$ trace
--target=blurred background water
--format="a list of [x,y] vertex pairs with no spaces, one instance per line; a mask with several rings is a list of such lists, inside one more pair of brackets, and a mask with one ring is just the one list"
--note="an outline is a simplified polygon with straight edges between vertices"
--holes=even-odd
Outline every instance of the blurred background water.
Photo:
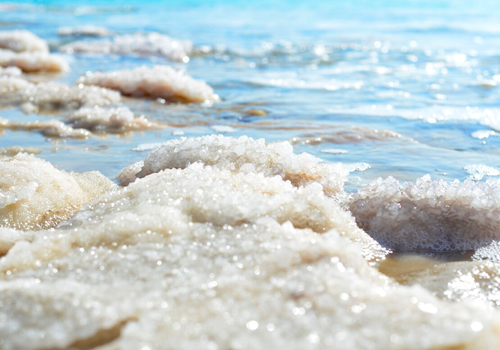
[[[158,32],[194,42],[195,52],[187,63],[174,63],[162,58],[142,58],[108,55],[62,55],[70,62],[71,72],[54,79],[73,85],[79,76],[88,71],[112,71],[144,65],[167,64],[187,71],[191,75],[210,84],[223,101],[212,106],[163,104],[157,101],[128,100],[127,104],[136,112],[171,123],[171,127],[161,131],[138,133],[124,137],[112,136],[79,140],[50,140],[38,134],[8,131],[0,138],[0,148],[14,145],[39,147],[44,150],[39,156],[66,170],[84,171],[97,170],[112,178],[126,165],[144,158],[147,153],[131,150],[140,144],[161,142],[181,136],[199,136],[223,131],[231,136],[247,135],[269,141],[291,140],[297,152],[308,152],[328,162],[365,163],[371,167],[356,164],[359,171],[351,174],[347,188],[351,190],[380,176],[393,176],[402,180],[413,180],[428,173],[434,178],[463,180],[470,175],[463,167],[479,164],[491,167],[490,175],[500,168],[500,65],[500,3],[495,1],[315,1],[132,1],[70,1],[0,2],[0,26],[2,30],[26,29],[49,41],[53,52],[72,39],[57,36],[57,29],[62,26],[99,25],[121,34],[140,32]],[[51,116],[26,115],[17,109],[0,110],[0,116],[17,120],[35,120]]]

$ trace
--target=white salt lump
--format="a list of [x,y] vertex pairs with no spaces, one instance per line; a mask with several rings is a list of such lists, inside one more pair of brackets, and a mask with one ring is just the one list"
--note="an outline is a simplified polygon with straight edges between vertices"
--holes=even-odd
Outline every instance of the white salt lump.
[[130,55],[147,56],[145,57],[158,56],[163,57],[175,61],[189,62],[188,56],[192,50],[192,44],[190,41],[178,40],[173,39],[168,36],[158,33],[147,33],[145,34],[131,34],[118,36],[110,40],[86,41],[79,41],[65,45],[59,50],[69,53],[96,53],[109,54]]
[[244,136],[237,139],[220,135],[211,135],[197,138],[181,138],[177,140],[168,141],[160,147],[152,152],[146,157],[143,168],[137,177],[142,177],[169,168],[184,168],[192,163],[199,162],[222,169],[226,169],[234,172],[251,173],[262,173],[269,177],[277,175],[297,186],[303,186],[310,183],[320,183],[327,194],[335,194],[343,191],[343,184],[346,180],[349,172],[342,164],[322,164],[319,159],[305,153],[299,155],[293,154],[293,147],[287,142],[272,143],[266,144],[263,139],[257,140]]
[[49,51],[48,45],[46,41],[38,37],[32,33],[28,31],[24,30],[16,30],[12,31],[0,31],[0,48],[10,50],[16,52],[37,52],[48,53]]
[[46,52],[22,52],[18,53],[13,51],[0,49],[0,66],[3,67],[15,66],[25,72],[64,72],[69,71],[69,65],[64,60],[64,59],[56,55],[50,54]]
[[194,79],[185,73],[166,66],[157,65],[152,68],[144,66],[131,70],[125,70],[106,73],[100,73],[100,72],[89,74],[80,78],[78,83],[88,85],[95,85],[120,91],[124,95],[128,95],[138,97],[143,97],[162,98],[169,101],[194,102],[215,102],[219,100],[218,96],[214,92],[212,88],[205,83]]
[[40,109],[45,109],[49,110],[56,109],[77,109],[83,106],[98,106],[107,105],[119,102],[121,97],[120,93],[112,90],[91,86],[86,86],[82,85],[76,86],[68,86],[63,84],[52,82],[35,84],[20,78],[14,77],[0,77],[0,105],[19,105],[23,104],[23,110],[30,112],[36,112]]
[[0,76],[20,76],[22,75],[22,71],[17,67],[8,67],[6,68],[0,67]]
[[32,131],[39,132],[46,137],[61,138],[77,138],[82,139],[89,138],[92,134],[88,130],[82,129],[75,129],[67,125],[60,121],[52,119],[53,120],[47,120],[31,122],[14,122],[0,117],[0,129],[7,129],[19,131]]
[[0,225],[23,230],[43,229],[53,227],[71,215],[82,205],[96,198],[112,186],[112,182],[96,171],[80,174],[68,173],[55,169],[51,164],[32,155],[22,153],[10,158],[0,158]]
[[[318,184],[297,188],[277,177],[232,172],[193,164],[185,169],[168,170],[148,176],[122,189],[109,192],[54,230],[36,236],[32,243],[18,242],[0,261],[0,270],[5,273],[0,283],[0,320],[0,337],[3,349],[92,348],[100,345],[115,349],[328,349],[402,349],[428,349],[433,348],[494,349],[499,346],[499,317],[480,304],[443,302],[422,288],[398,286],[369,266],[359,246],[348,239],[359,230],[353,225],[342,229],[346,213],[331,199],[325,196]],[[329,231],[320,235],[310,229],[319,223],[335,222]],[[108,333],[115,334],[107,338],[100,337]],[[345,238],[338,235],[345,229]]]
[[471,180],[448,182],[442,180],[432,181],[429,174],[412,183],[407,182],[401,185],[398,181],[391,177],[384,180],[380,178],[370,184],[360,188],[349,204],[349,208],[355,217],[359,226],[385,247],[398,251],[414,251],[423,250],[448,251],[476,249],[500,238],[500,208],[498,201],[500,194],[500,181],[491,179],[483,183]]
[[165,126],[157,122],[152,121],[142,115],[138,116],[134,116],[134,113],[126,107],[112,108],[107,109],[98,107],[92,108],[82,108],[73,113],[67,120],[68,124],[75,128],[81,128],[89,130],[93,132],[102,133],[107,133],[111,132],[115,133],[132,131],[151,130],[159,129]]

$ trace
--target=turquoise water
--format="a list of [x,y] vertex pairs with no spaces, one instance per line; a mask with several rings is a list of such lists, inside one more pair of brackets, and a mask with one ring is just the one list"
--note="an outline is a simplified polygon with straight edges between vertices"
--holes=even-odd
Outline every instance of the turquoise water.
[[[472,136],[475,131],[500,129],[499,91],[500,87],[500,3],[492,1],[471,2],[459,1],[318,1],[313,4],[299,1],[147,1],[131,1],[125,6],[119,1],[49,1],[18,3],[13,7],[4,6],[0,16],[2,30],[26,29],[49,41],[53,52],[72,39],[57,37],[58,27],[92,24],[104,26],[120,34],[153,31],[192,41],[197,51],[187,63],[172,63],[165,59],[96,55],[62,55],[70,62],[71,72],[54,78],[71,85],[86,71],[111,71],[143,65],[166,64],[186,69],[190,75],[211,85],[223,101],[211,107],[195,105],[163,105],[154,101],[139,100],[126,102],[134,111],[170,123],[171,127],[161,131],[138,133],[125,137],[111,136],[82,140],[53,141],[38,134],[8,131],[0,138],[0,148],[15,145],[43,148],[40,156],[63,169],[79,171],[98,170],[112,179],[125,166],[146,156],[146,152],[131,151],[138,144],[160,142],[174,138],[181,130],[187,137],[214,133],[213,125],[226,125],[235,129],[231,136],[247,135],[272,141],[294,139],[296,152],[308,152],[328,162],[369,163],[369,170],[351,174],[347,188],[351,190],[380,176],[392,176],[402,180],[413,180],[426,174],[448,180],[468,178],[463,166],[478,164],[500,169],[500,137],[476,138]],[[26,115],[17,109],[3,109],[0,116],[14,120],[36,120],[47,116]],[[265,110],[264,116],[249,115],[252,109]],[[324,153],[332,148],[349,151],[343,154]],[[389,137],[380,129],[396,133]],[[321,137],[321,142],[310,141]]]

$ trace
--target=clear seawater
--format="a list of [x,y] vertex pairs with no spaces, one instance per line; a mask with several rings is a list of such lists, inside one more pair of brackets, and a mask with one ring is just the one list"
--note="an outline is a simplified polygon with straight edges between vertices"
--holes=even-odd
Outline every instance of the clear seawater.
[[[53,51],[70,39],[58,37],[57,30],[60,26],[101,25],[118,33],[159,32],[178,39],[192,40],[197,50],[188,63],[172,63],[165,59],[96,55],[64,55],[71,67],[71,72],[54,78],[72,85],[78,77],[88,71],[112,71],[144,65],[166,64],[185,69],[190,75],[211,85],[223,101],[210,107],[195,105],[164,105],[155,101],[140,100],[127,102],[134,111],[170,123],[171,127],[161,131],[138,133],[126,137],[112,136],[84,140],[55,141],[33,133],[6,131],[0,139],[0,148],[16,145],[43,148],[40,156],[62,169],[78,171],[98,170],[113,179],[122,167],[144,158],[147,153],[131,150],[139,144],[161,142],[177,137],[181,130],[185,136],[199,136],[214,133],[213,125],[226,125],[236,129],[230,136],[247,135],[272,141],[293,139],[296,152],[308,152],[328,162],[369,163],[369,170],[351,174],[347,189],[352,190],[379,177],[392,176],[401,180],[412,180],[430,173],[433,179],[462,180],[470,176],[462,167],[473,164],[481,164],[500,169],[500,138],[495,136],[481,139],[471,136],[475,131],[500,129],[500,3],[495,1],[436,0],[432,1],[239,1],[131,1],[124,5],[122,1],[59,1],[25,2],[14,8],[2,4],[0,26],[2,30],[26,29],[49,41]],[[35,120],[51,116],[26,115],[16,108],[0,110],[0,116],[17,120]],[[332,149],[349,151],[343,154],[325,153]],[[382,130],[394,132],[399,137],[389,137]],[[256,117],[251,110],[266,111]]]

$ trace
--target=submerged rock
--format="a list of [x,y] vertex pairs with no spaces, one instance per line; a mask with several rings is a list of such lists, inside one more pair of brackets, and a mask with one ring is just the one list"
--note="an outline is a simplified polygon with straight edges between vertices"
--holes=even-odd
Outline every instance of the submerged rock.
[[152,68],[143,66],[132,70],[125,70],[106,73],[102,73],[98,72],[84,76],[79,79],[78,84],[95,85],[120,91],[124,95],[139,97],[143,97],[162,98],[169,101],[196,102],[216,102],[220,98],[214,93],[213,89],[204,82],[198,81],[181,71],[176,70],[170,67],[157,65]]
[[171,60],[188,62],[188,56],[192,50],[192,44],[190,41],[176,40],[162,34],[156,33],[148,33],[146,34],[131,34],[118,36],[110,40],[88,41],[80,41],[68,44],[62,47],[61,51],[69,53],[98,53],[107,54],[136,55],[149,57],[152,56],[160,56]]
[[21,153],[11,158],[0,158],[0,224],[4,227],[8,227],[23,230],[33,230],[54,227],[61,221],[66,219],[84,204],[89,202],[108,190],[113,185],[110,181],[98,172],[90,172],[82,174],[67,173],[56,169],[49,163],[34,156]]
[[349,204],[349,208],[355,217],[358,225],[384,246],[390,249],[403,252],[424,250],[441,251],[451,251],[476,249],[500,238],[500,208],[497,203],[500,193],[500,181],[491,179],[484,183],[471,180],[448,182],[442,180],[432,181],[429,174],[412,183],[407,182],[401,185],[398,181],[391,177],[384,180],[380,178],[368,185],[360,188]]
[[244,173],[195,164],[182,169],[168,169],[148,176],[124,188],[109,192],[54,230],[41,232],[32,242],[18,241],[0,261],[0,268],[5,274],[0,283],[0,299],[4,305],[0,310],[0,337],[3,349],[37,349],[78,347],[82,344],[105,345],[122,349],[207,349],[212,347],[222,349],[365,349],[494,348],[499,345],[498,318],[481,304],[442,302],[420,286],[400,287],[368,265],[360,245],[354,243],[362,235],[374,250],[378,245],[352,223],[352,217],[332,199],[324,195],[322,187],[317,182],[298,188],[278,176],[268,177],[256,172]]

